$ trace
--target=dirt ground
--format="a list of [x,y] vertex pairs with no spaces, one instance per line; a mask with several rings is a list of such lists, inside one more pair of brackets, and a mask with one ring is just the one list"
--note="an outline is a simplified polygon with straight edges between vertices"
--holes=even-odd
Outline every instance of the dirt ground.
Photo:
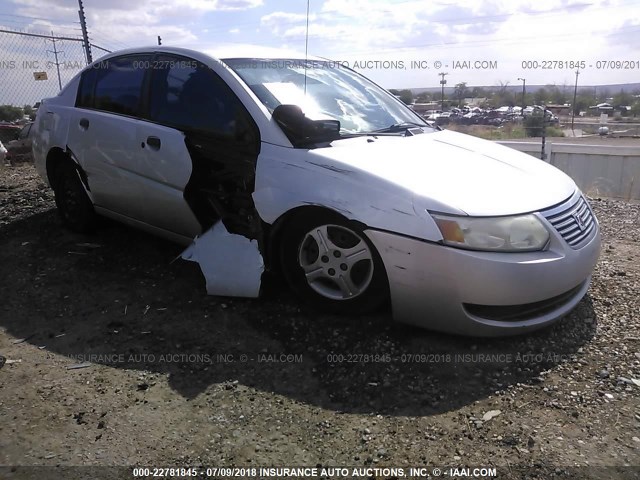
[[[460,338],[391,323],[389,311],[361,318],[344,318],[307,311],[277,279],[267,278],[264,298],[256,300],[207,297],[198,264],[177,260],[181,247],[109,221],[92,236],[75,235],[61,229],[51,193],[29,165],[0,168],[0,360],[0,478],[28,478],[30,465],[54,466],[261,467],[324,466],[373,467],[497,467],[498,478],[637,478],[640,467],[640,205],[597,199],[591,201],[603,229],[603,249],[589,293],[575,311],[552,327],[523,337],[495,339]],[[39,479],[53,478],[55,469],[40,470]],[[87,472],[78,478],[99,478]]]

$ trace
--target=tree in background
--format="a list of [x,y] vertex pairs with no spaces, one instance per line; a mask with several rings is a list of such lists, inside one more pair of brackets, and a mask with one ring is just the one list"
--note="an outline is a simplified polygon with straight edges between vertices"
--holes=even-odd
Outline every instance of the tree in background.
[[35,120],[35,112],[32,106],[27,104],[26,103],[23,107],[24,116],[25,115],[29,116],[29,117],[31,121]]
[[534,104],[539,105],[546,103],[549,97],[549,93],[545,87],[542,87],[535,92],[533,96]]
[[535,110],[532,114],[524,118],[524,124],[526,136],[531,137],[541,137],[542,135],[544,117],[542,110]]
[[594,104],[593,99],[591,95],[587,95],[581,94],[582,95],[577,95],[575,105],[572,106],[574,114],[579,117],[580,112],[588,112],[588,108]]
[[415,102],[418,103],[428,103],[432,101],[433,99],[432,94],[428,92],[422,92],[415,97]]
[[18,120],[23,118],[24,114],[22,108],[9,105],[0,105],[0,121],[11,122]]
[[457,84],[456,83],[454,90],[454,95],[458,100],[458,107],[462,107],[463,101],[466,96],[467,96],[468,92],[467,86],[466,82],[462,82]]
[[512,107],[516,105],[515,97],[513,92],[509,91],[508,87],[510,82],[500,82],[500,86],[496,92],[494,92],[492,97],[491,102],[494,107],[508,106]]
[[413,93],[408,89],[397,90],[395,89],[390,89],[389,92],[399,97],[399,99],[405,103],[407,105],[411,105],[413,102]]
[[631,106],[634,102],[634,97],[630,94],[621,89],[620,92],[613,97],[613,103],[614,107],[623,106]]
[[602,103],[607,102],[608,99],[612,96],[610,91],[608,88],[596,87],[596,93],[595,91],[594,95],[596,98],[596,103]]
[[473,87],[471,91],[471,97],[476,98],[485,98],[489,96],[487,91],[482,87]]
[[560,105],[564,105],[569,101],[569,97],[566,86],[560,88],[555,85],[549,86],[549,88],[551,95],[551,101],[555,104]]

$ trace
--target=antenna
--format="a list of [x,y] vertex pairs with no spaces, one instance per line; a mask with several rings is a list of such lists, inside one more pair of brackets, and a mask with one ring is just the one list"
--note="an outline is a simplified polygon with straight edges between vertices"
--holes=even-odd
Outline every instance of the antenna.
[[305,57],[304,80],[304,93],[306,96],[307,76],[308,51],[308,45],[309,23],[309,18],[310,0],[307,0],[306,23],[305,46]]

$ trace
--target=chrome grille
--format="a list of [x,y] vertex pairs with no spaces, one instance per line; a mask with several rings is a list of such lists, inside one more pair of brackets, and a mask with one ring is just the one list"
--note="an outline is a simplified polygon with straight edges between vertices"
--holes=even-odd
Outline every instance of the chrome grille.
[[546,212],[542,212],[543,216],[547,219],[569,245],[574,249],[579,249],[585,244],[595,235],[597,226],[596,221],[591,210],[582,194],[575,203],[566,208],[559,211],[555,208]]

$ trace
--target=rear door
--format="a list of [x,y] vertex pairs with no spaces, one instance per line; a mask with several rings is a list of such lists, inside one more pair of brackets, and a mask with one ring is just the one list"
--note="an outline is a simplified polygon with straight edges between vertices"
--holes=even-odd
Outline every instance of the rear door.
[[75,109],[70,123],[67,148],[85,171],[91,196],[96,205],[139,220],[147,208],[141,187],[142,180],[135,171],[135,165],[141,149],[138,139],[138,127],[143,106],[143,88],[152,54],[137,54],[111,58],[99,63],[83,73]]

